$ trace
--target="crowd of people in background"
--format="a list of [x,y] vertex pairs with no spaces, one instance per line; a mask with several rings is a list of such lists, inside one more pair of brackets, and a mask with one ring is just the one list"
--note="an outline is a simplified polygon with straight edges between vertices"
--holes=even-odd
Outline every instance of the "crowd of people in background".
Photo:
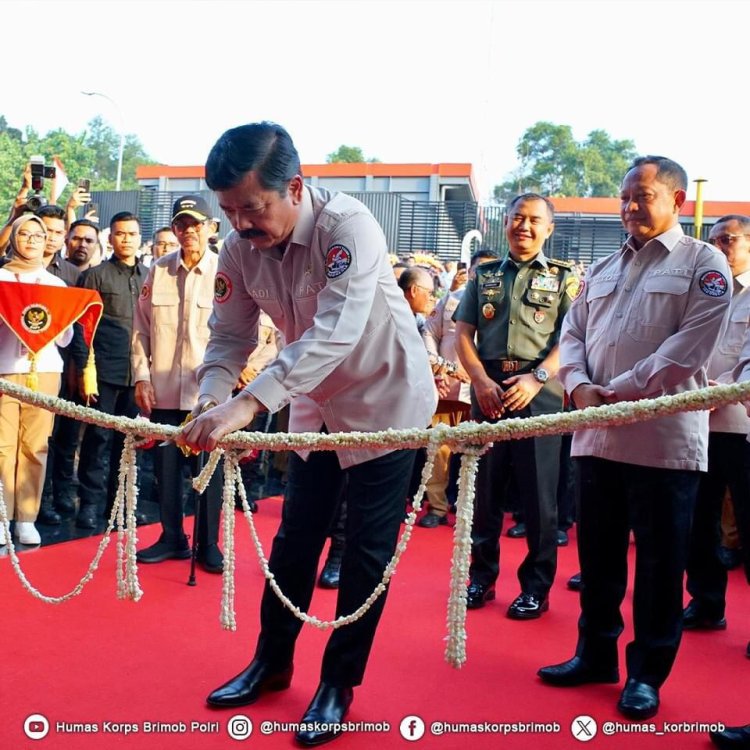
[[[437,400],[431,426],[532,416],[703,387],[707,363],[711,384],[750,378],[746,291],[750,286],[750,217],[725,215],[712,227],[710,245],[684,236],[677,220],[687,182],[680,165],[658,156],[634,162],[623,183],[622,216],[630,237],[624,248],[587,271],[580,262],[548,258],[543,250],[554,229],[554,208],[543,195],[522,194],[508,204],[505,225],[508,253],[480,247],[467,262],[418,252],[389,255],[393,276],[411,312],[431,366]],[[494,600],[504,516],[512,512],[517,523],[507,535],[524,537],[529,550],[518,571],[519,596],[508,604],[507,616],[519,620],[539,619],[549,608],[559,546],[567,544],[577,487],[581,573],[570,586],[582,590],[578,645],[571,660],[539,670],[542,681],[557,688],[618,681],[617,640],[624,626],[620,612],[626,581],[622,560],[632,533],[636,544],[635,638],[627,650],[627,679],[617,708],[636,721],[655,715],[684,630],[725,629],[726,545],[721,535],[722,508],[734,507],[741,548],[750,547],[750,489],[746,416],[740,404],[712,413],[709,439],[707,413],[682,414],[641,425],[580,433],[573,438],[548,437],[495,443],[479,466],[467,608],[479,610]],[[198,370],[205,355],[214,300],[232,292],[217,268],[222,246],[215,220],[201,196],[185,195],[175,202],[170,224],[143,238],[139,216],[124,212],[111,217],[106,227],[86,208],[91,196],[79,186],[64,207],[49,205],[30,212],[25,201],[30,187],[27,173],[6,225],[0,232],[1,280],[92,289],[102,294],[104,314],[93,342],[87,343],[76,325],[63,331],[36,365],[39,389],[123,417],[145,416],[165,424],[182,425],[198,402]],[[78,528],[93,529],[113,512],[122,434],[58,417],[5,396],[0,401],[0,475],[17,540],[27,546],[41,543],[35,523],[54,525],[75,513]],[[190,558],[189,537],[184,528],[184,470],[196,474],[199,464],[173,444],[152,448],[163,532],[156,543],[137,552],[140,563]],[[417,526],[430,531],[450,526],[456,507],[457,457],[444,445],[438,452]],[[201,506],[197,559],[210,573],[223,570],[218,530],[221,478],[217,473]],[[266,314],[259,322],[258,343],[234,388],[237,395],[284,350],[284,336]],[[329,530],[329,554],[318,584],[338,588],[345,546],[346,494],[342,489]],[[0,325],[0,374],[21,383],[30,372],[28,353],[5,325]],[[745,726],[713,738],[720,747],[748,747],[750,730]],[[286,429],[286,420],[257,413],[247,429]],[[413,499],[425,457],[417,455],[404,508]],[[82,373],[91,355],[97,364],[96,388],[86,383]],[[682,611],[684,570],[691,599]],[[244,468],[249,484],[260,477]],[[750,555],[742,558],[750,581]],[[0,546],[8,543],[0,526]]]

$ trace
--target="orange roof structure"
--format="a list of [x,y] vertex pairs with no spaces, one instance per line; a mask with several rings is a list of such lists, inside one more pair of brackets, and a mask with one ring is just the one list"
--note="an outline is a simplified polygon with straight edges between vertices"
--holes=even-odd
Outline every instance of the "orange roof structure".
[[[551,200],[557,213],[564,214],[599,215],[606,215],[619,216],[620,210],[620,199],[612,197],[607,198],[554,197]],[[703,212],[704,218],[717,218],[729,214],[738,214],[750,216],[750,202],[704,201],[703,206]],[[695,201],[686,201],[680,213],[682,217],[695,216]]]

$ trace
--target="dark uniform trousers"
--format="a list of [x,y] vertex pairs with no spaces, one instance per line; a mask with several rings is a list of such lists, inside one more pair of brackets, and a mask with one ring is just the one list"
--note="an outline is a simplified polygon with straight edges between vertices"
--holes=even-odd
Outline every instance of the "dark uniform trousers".
[[693,521],[687,568],[687,589],[699,607],[702,616],[718,619],[724,618],[727,581],[727,572],[718,555],[721,538],[721,522],[722,506],[726,488],[730,490],[741,543],[744,552],[745,570],[750,579],[750,478],[748,462],[750,447],[744,434],[712,432],[709,437],[708,458],[708,472],[701,477]]
[[[124,433],[87,423],[82,439],[78,468],[80,506],[95,505],[103,509],[108,518],[113,506],[118,484],[118,473],[124,440]],[[134,397],[135,390],[133,386],[116,385],[98,381],[99,397],[92,406],[107,414],[134,418],[139,413]]]
[[[522,592],[542,598],[547,595],[555,576],[557,561],[557,491],[561,442],[560,435],[536,438],[497,441],[481,459],[477,475],[475,515],[472,533],[472,561],[470,569],[471,580],[486,586],[493,584],[499,575],[500,538],[506,494],[512,487],[518,492],[526,526],[528,552],[517,573]],[[502,418],[528,417],[562,411],[562,396],[548,385],[544,386],[527,407],[520,411],[504,414]],[[530,371],[530,366],[516,373],[501,373],[499,363],[482,361],[488,376],[501,385],[504,378]],[[481,412],[472,389],[472,419],[485,422],[490,421]]]
[[626,592],[628,573],[627,559],[631,527],[635,541],[636,560],[633,603],[634,639],[626,648],[627,672],[629,677],[658,688],[663,684],[672,668],[682,634],[683,579],[687,558],[691,523],[701,472],[647,467],[590,457],[574,458],[578,475],[578,545],[582,576],[581,609],[577,655],[605,670],[618,664],[617,640],[623,629],[620,607]]
[[[158,489],[161,522],[166,540],[172,543],[180,542],[184,534],[183,524],[184,510],[184,482],[183,469],[187,464],[193,477],[198,476],[201,469],[201,456],[193,455],[187,457],[171,442],[163,446],[155,446],[154,466]],[[196,501],[199,509],[198,528],[198,542],[201,547],[217,543],[223,491],[223,471],[218,466],[211,478],[204,494]],[[182,424],[189,412],[184,410],[153,409],[150,419],[156,423],[176,426]]]
[[[278,585],[294,604],[305,612],[309,607],[317,574],[318,562],[340,500],[343,483],[347,482],[345,493],[347,508],[345,548],[341,567],[336,616],[347,615],[358,609],[381,581],[385,567],[393,555],[404,512],[404,503],[414,460],[415,450],[399,450],[342,470],[335,453],[330,451],[313,452],[305,462],[295,453],[290,453],[288,482],[286,487],[280,528],[274,540],[269,563]],[[378,622],[385,603],[385,591],[363,617],[353,623],[334,630],[325,649],[320,680],[336,687],[353,687],[361,683]],[[281,603],[267,582],[261,605],[261,628],[255,657],[280,670],[292,661],[295,642],[303,624]]]

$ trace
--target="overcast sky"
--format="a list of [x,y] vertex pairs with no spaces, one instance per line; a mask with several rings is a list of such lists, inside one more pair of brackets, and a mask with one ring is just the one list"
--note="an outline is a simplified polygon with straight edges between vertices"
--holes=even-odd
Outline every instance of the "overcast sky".
[[136,134],[154,160],[173,165],[202,164],[213,142],[228,127],[265,118],[277,121],[289,130],[305,163],[319,163],[342,143],[360,146],[366,155],[387,162],[472,162],[484,198],[516,165],[515,147],[524,130],[539,120],[571,125],[578,141],[594,129],[604,129],[615,139],[632,139],[640,153],[662,153],[682,163],[691,179],[706,177],[706,200],[750,200],[747,149],[747,46],[744,35],[750,4],[736,0],[631,0],[486,2],[467,0],[395,0],[334,2],[139,0],[100,2],[2,2],[4,24],[0,111],[15,128],[30,125],[42,133],[59,126],[77,134],[98,113],[119,130],[120,114],[105,98],[82,96],[81,90],[103,92],[117,102],[126,132]]

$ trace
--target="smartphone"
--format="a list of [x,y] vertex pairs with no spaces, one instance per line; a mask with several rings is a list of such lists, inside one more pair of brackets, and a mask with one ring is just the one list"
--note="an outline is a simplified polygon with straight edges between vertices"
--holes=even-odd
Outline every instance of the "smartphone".
[[460,261],[457,264],[457,270],[466,270],[467,266],[466,262]]
[[99,203],[87,203],[84,208],[84,215],[89,214],[87,213],[94,212],[97,216],[99,213]]
[[86,192],[90,192],[90,187],[91,181],[87,178],[78,180],[78,188]]

